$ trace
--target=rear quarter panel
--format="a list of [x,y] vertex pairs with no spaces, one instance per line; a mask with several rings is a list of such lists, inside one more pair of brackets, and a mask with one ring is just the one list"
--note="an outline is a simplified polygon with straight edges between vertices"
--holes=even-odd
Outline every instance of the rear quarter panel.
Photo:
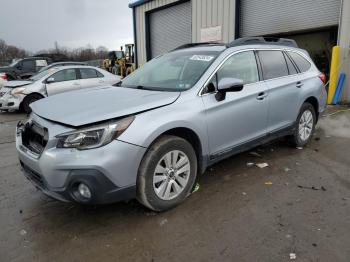
[[319,107],[317,112],[323,112],[326,106],[326,102],[327,94],[323,83],[319,77],[320,72],[316,71],[312,71],[301,74],[301,75],[303,79],[303,85],[301,88],[301,94],[299,104],[299,109],[305,101],[306,100],[311,97],[315,97],[317,99]]

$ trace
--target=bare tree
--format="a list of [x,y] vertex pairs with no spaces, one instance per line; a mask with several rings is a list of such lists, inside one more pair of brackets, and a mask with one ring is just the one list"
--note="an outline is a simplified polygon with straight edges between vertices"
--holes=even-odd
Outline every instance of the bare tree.
[[[59,46],[57,40],[52,49],[47,49],[39,51],[35,55],[45,56],[50,57],[55,61],[62,60],[64,57],[64,60],[79,61],[85,61],[108,58],[108,50],[105,46],[100,46],[95,49],[90,45],[84,47],[76,48],[68,48],[60,45]],[[29,55],[29,52],[20,48],[11,45],[7,45],[5,41],[0,39],[0,62],[9,61],[14,59],[23,58]]]
[[0,61],[3,62],[8,62],[14,59],[21,58],[28,56],[28,52],[25,50],[11,45],[7,45],[5,41],[0,39]]

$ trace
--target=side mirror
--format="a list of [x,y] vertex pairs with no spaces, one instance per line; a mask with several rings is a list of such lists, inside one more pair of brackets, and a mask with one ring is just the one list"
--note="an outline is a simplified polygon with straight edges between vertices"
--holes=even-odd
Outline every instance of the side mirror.
[[48,84],[56,82],[54,81],[56,80],[52,77],[51,77],[47,79],[46,82]]
[[22,70],[22,66],[20,64],[15,67],[19,70]]
[[243,90],[244,84],[243,85],[243,80],[235,78],[224,78],[220,80],[218,84],[218,93],[216,94],[216,98],[219,102],[220,101],[224,100],[226,96],[226,92],[238,92]]

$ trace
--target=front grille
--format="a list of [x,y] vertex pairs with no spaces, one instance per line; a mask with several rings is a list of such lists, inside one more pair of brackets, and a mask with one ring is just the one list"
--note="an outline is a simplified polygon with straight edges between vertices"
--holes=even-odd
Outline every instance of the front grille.
[[37,172],[33,170],[22,162],[20,162],[20,163],[25,174],[27,178],[35,184],[42,189],[46,188],[45,187],[45,184],[44,180],[41,175],[37,173]]
[[35,153],[40,155],[44,149],[47,143],[48,139],[48,133],[47,129],[42,127],[33,121],[32,123],[27,123],[23,129],[22,134],[22,144],[31,151]]

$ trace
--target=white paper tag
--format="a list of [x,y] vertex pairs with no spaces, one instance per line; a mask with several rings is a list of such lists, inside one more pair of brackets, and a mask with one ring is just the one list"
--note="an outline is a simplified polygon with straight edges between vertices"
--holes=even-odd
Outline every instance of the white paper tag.
[[191,60],[198,61],[202,61],[209,62],[214,58],[213,56],[199,55],[194,55],[189,59]]
[[38,67],[42,67],[47,66],[47,61],[45,60],[37,60],[35,61],[36,63],[37,68]]

